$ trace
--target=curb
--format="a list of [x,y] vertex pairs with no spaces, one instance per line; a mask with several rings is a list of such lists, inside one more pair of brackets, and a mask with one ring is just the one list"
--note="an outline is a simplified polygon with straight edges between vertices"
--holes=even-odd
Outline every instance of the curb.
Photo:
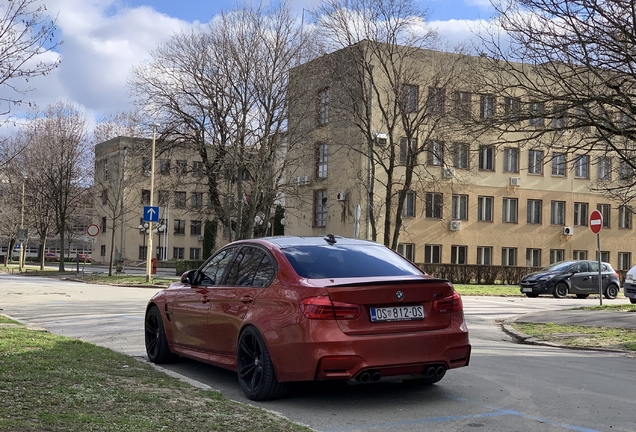
[[634,351],[605,348],[595,347],[584,347],[564,345],[552,342],[547,342],[521,332],[515,330],[512,326],[520,316],[518,316],[505,320],[501,325],[502,330],[507,334],[513,337],[517,343],[522,344],[541,346],[545,346],[565,349],[595,351],[629,354],[635,354]]

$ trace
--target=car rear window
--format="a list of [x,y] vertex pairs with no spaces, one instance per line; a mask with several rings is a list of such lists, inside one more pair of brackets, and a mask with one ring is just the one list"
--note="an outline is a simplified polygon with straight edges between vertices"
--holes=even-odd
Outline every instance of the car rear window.
[[322,246],[301,246],[285,248],[282,251],[299,276],[312,279],[323,278],[338,278],[371,277],[421,275],[425,274],[421,270],[393,251],[383,246],[329,245]]

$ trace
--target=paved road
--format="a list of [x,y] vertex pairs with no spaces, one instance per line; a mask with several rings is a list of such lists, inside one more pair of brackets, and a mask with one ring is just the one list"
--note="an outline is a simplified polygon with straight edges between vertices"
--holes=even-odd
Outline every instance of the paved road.
[[[474,350],[470,367],[452,371],[437,385],[423,390],[410,389],[398,383],[386,383],[370,386],[349,386],[330,383],[299,384],[293,396],[283,400],[254,404],[280,413],[320,431],[531,431],[636,431],[634,392],[636,385],[636,360],[624,354],[569,350],[513,344],[495,323],[516,314],[580,305],[595,305],[599,300],[463,297]],[[133,356],[144,358],[142,326],[145,303],[155,290],[144,288],[120,288],[5,275],[0,277],[0,312],[28,323],[39,325],[52,331],[96,343]],[[247,403],[233,373],[191,361],[185,360],[168,368],[221,390],[226,397]]]

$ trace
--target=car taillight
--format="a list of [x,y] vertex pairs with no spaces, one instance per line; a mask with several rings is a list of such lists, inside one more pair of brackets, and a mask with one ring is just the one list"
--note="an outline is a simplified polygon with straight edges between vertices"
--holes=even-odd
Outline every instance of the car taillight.
[[620,276],[618,272],[615,272],[617,278],[620,280]]
[[453,295],[440,300],[435,301],[433,306],[435,313],[444,313],[459,312],[463,310],[463,304],[460,295],[456,292],[454,292]]
[[332,302],[328,296],[320,296],[303,299],[300,303],[300,308],[304,315],[309,319],[355,319],[359,317],[361,312],[359,305],[337,302]]

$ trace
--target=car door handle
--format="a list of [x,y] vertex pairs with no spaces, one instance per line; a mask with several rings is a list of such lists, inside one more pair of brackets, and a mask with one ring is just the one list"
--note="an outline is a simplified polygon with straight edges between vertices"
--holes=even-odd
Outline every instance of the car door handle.
[[203,297],[199,300],[203,303],[207,303],[211,300],[206,296]]
[[250,296],[243,296],[245,297],[241,297],[240,300],[243,303],[249,303],[253,302],[253,298]]

